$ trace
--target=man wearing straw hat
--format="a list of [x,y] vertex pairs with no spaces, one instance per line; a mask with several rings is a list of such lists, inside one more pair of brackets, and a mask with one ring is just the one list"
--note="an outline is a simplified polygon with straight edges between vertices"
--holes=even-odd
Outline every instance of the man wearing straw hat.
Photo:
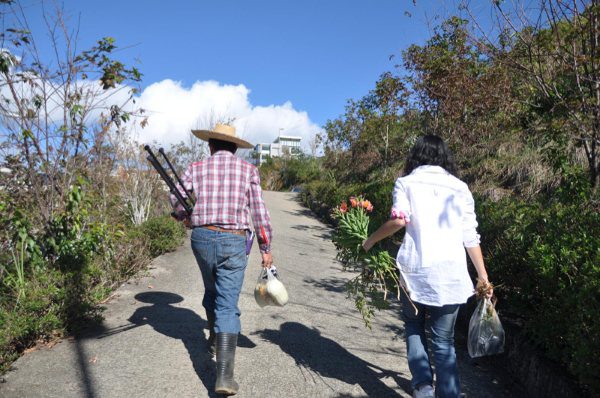
[[247,234],[250,230],[250,218],[256,232],[262,257],[262,266],[270,268],[273,262],[270,245],[272,233],[269,214],[263,201],[258,168],[234,155],[238,148],[252,148],[251,144],[238,137],[234,127],[218,123],[213,130],[191,130],[195,136],[208,142],[211,156],[203,161],[192,163],[183,175],[182,182],[184,186],[181,193],[193,192],[196,198],[194,209],[189,221],[192,227],[191,246],[201,271],[205,289],[203,301],[210,333],[208,350],[214,355],[216,349],[217,375],[215,391],[220,394],[235,395],[239,387],[233,376],[237,339],[241,328],[238,302],[247,263],[246,246]]

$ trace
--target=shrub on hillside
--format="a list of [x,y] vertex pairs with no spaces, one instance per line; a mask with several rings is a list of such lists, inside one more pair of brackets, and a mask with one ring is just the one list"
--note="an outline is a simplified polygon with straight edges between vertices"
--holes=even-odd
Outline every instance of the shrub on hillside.
[[383,177],[369,182],[360,186],[358,192],[363,192],[368,195],[374,206],[374,211],[372,217],[372,224],[377,228],[382,224],[389,219],[390,211],[392,207],[392,195],[394,184],[394,180],[390,178],[384,179]]
[[[324,180],[318,179],[305,184],[302,193],[302,198],[305,204],[319,215],[324,216],[330,213],[330,212],[342,199],[345,196],[334,181],[330,180]],[[322,206],[324,206],[324,211],[323,211]]]
[[68,330],[75,329],[86,321],[99,315],[94,296],[94,287],[97,283],[98,262],[109,258],[110,240],[105,224],[94,220],[90,215],[92,204],[84,194],[81,185],[74,185],[67,196],[65,208],[54,215],[42,229],[33,229],[28,210],[8,200],[0,208],[0,224],[9,226],[4,231],[0,239],[9,249],[10,256],[4,258],[0,268],[0,371],[4,370],[16,355],[39,339],[44,340]]
[[285,160],[281,172],[281,176],[283,185],[287,190],[293,187],[317,179],[320,173],[319,161],[314,158],[302,155],[302,156]]
[[46,270],[33,270],[27,281],[26,294],[20,298],[16,305],[12,301],[8,290],[2,289],[0,305],[0,374],[7,370],[11,362],[18,357],[19,353],[29,347],[37,340],[46,340],[62,334],[64,323],[60,318],[60,303],[64,291],[58,287],[63,284],[63,278],[59,272]]
[[168,215],[155,217],[149,219],[140,226],[139,231],[142,236],[148,241],[148,250],[151,257],[155,257],[167,252],[174,251],[182,242],[185,235],[185,228],[182,223],[177,221]]
[[59,212],[45,225],[34,229],[29,210],[21,207],[6,196],[0,205],[0,245],[3,249],[0,258],[0,372],[5,372],[22,351],[39,341],[47,340],[87,325],[89,320],[100,319],[101,309],[98,304],[119,283],[143,267],[151,255],[155,256],[174,249],[180,244],[185,233],[183,226],[168,216],[151,219],[148,223],[140,227],[119,225],[115,226],[99,221],[97,210],[83,188],[90,186],[83,183],[72,187],[66,199],[65,208]]
[[497,291],[501,297],[500,308],[522,319],[527,334],[545,350],[549,357],[565,363],[582,384],[591,387],[592,391],[600,391],[600,382],[597,376],[600,372],[600,342],[597,337],[600,333],[600,320],[598,313],[600,302],[600,215],[589,200],[578,200],[578,194],[574,193],[559,195],[546,203],[509,200],[481,203],[478,212],[483,243],[491,276],[502,287]]

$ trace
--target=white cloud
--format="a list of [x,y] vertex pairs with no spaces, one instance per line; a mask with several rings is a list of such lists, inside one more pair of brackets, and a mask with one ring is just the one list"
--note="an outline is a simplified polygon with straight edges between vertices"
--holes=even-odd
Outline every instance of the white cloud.
[[[20,72],[20,75],[12,75],[12,87],[8,83],[4,76],[0,77],[0,98],[3,102],[5,114],[8,118],[5,122],[10,123],[9,119],[15,119],[20,117],[17,102],[22,103],[30,109],[35,109],[39,119],[50,124],[50,130],[60,128],[64,121],[67,98],[77,93],[80,98],[79,105],[83,108],[86,115],[85,123],[89,125],[97,122],[101,114],[108,114],[111,105],[122,105],[128,103],[130,87],[120,85],[113,89],[103,90],[99,80],[79,80],[71,82],[68,88],[60,81],[44,79],[30,72]],[[33,104],[37,97],[46,100],[44,106],[37,107]],[[24,81],[23,77],[27,77],[29,81]]]
[[188,140],[191,128],[207,128],[216,121],[233,119],[238,133],[245,139],[254,144],[261,142],[272,142],[283,128],[281,134],[301,136],[304,148],[308,148],[308,143],[321,128],[313,123],[306,112],[295,110],[289,101],[281,105],[257,106],[251,104],[248,98],[250,91],[245,85],[223,85],[215,81],[198,81],[188,88],[184,87],[178,82],[167,79],[148,86],[136,99],[136,105],[146,110],[148,116],[148,125],[138,133],[138,139],[144,142],[157,141],[161,146]]
[[[134,126],[131,137],[142,143],[150,143],[157,142],[161,147],[190,140],[190,129],[195,128],[209,128],[216,122],[233,119],[239,135],[253,144],[272,142],[280,132],[284,135],[302,136],[302,145],[308,153],[309,143],[320,130],[319,126],[312,122],[306,112],[296,110],[289,101],[279,105],[257,106],[250,103],[249,98],[250,90],[244,85],[223,85],[215,81],[196,82],[191,87],[185,88],[178,82],[168,79],[150,85],[135,98],[135,103],[129,102],[126,106],[128,110],[144,109],[148,123],[144,129],[140,127],[140,118],[134,118],[129,126]],[[104,91],[98,81],[76,81],[68,92],[82,92],[87,112],[86,122],[91,124],[97,121],[101,113],[107,114],[111,104],[122,106],[128,102],[130,87],[122,86]],[[50,95],[41,93],[40,88],[33,89],[27,84],[21,82],[15,85],[19,97],[32,100],[36,93],[47,98],[49,120],[57,127],[62,123],[64,100],[60,83],[48,84],[54,87]],[[8,124],[12,112],[18,118],[17,108],[9,105],[3,121]],[[0,97],[12,98],[7,86],[0,86]],[[45,108],[41,108],[39,112],[43,113]]]

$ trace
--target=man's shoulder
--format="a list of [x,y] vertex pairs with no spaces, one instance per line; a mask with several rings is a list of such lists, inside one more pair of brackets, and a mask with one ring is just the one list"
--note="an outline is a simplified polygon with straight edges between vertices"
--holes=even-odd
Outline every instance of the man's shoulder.
[[255,165],[233,154],[232,158],[234,159],[234,163],[239,167],[240,167],[249,172],[251,172],[257,169]]
[[233,154],[221,154],[218,156],[210,156],[206,158],[196,162],[192,163],[192,167],[196,168],[200,168],[205,167],[210,164],[216,163],[222,167],[236,167],[241,169],[246,170],[250,173],[257,169],[255,165]]
[[239,158],[238,158],[243,165],[251,170],[257,169],[257,167],[253,164],[243,159]]
[[207,162],[208,158],[206,158],[198,161],[192,162],[188,168],[188,170],[193,170],[197,171],[203,168]]

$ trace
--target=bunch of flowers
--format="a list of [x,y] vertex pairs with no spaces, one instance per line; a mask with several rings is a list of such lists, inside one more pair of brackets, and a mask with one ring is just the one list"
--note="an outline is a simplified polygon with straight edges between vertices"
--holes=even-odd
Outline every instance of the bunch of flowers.
[[395,261],[386,250],[378,246],[374,247],[368,252],[363,249],[362,244],[368,237],[370,220],[369,215],[373,210],[372,203],[361,196],[349,197],[349,202],[343,201],[333,212],[333,216],[339,223],[332,239],[338,251],[337,257],[346,268],[360,273],[346,284],[349,296],[355,300],[356,307],[360,312],[366,325],[370,327],[370,321],[376,309],[387,308],[387,296],[390,290],[394,290],[399,294],[399,283]]
[[368,213],[372,212],[374,206],[368,201],[359,196],[349,198],[350,207],[345,200],[335,209],[333,215],[338,221],[338,227],[333,239],[338,251],[337,257],[345,264],[358,261],[362,254],[366,254],[362,248],[362,243],[368,237],[369,223]]

